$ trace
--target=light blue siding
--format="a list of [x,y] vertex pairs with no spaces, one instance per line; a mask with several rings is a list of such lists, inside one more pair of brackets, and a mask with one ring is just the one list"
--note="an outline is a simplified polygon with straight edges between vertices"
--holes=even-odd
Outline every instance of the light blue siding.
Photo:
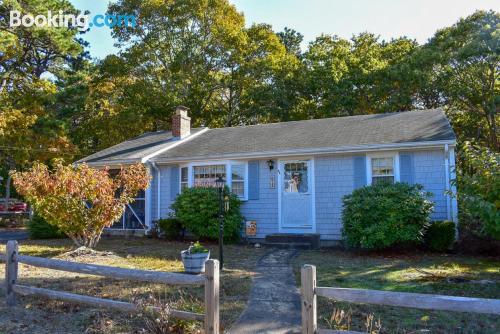
[[[246,220],[255,220],[257,223],[257,233],[256,238],[264,238],[267,234],[278,233],[279,229],[278,214],[278,185],[277,183],[278,175],[276,167],[270,172],[269,168],[265,160],[259,160],[258,163],[259,178],[258,187],[258,199],[254,200],[250,199],[242,203],[241,211]],[[275,187],[271,189],[271,177],[274,177],[275,183],[274,181]]]
[[317,231],[323,240],[337,240],[341,239],[341,232],[342,226],[341,222],[342,202],[342,197],[350,193],[354,190],[355,182],[355,167],[354,169],[355,159],[351,156],[343,156],[323,156],[315,158],[315,178],[316,200],[316,227]]
[[445,160],[444,150],[426,150],[424,151],[417,151],[413,152],[415,183],[422,184],[425,190],[433,193],[432,199],[435,203],[434,212],[431,219],[438,220],[447,219],[447,202],[445,193],[446,189]]
[[[361,178],[360,174],[361,164],[356,162],[359,157],[358,155],[328,155],[316,156],[314,160],[315,182],[316,232],[320,234],[322,240],[341,240],[341,223],[342,197],[352,192]],[[435,211],[431,218],[436,219],[447,219],[447,202],[445,193],[446,183],[444,160],[444,150],[436,149],[432,150],[400,151],[400,163],[402,180],[410,179],[415,183],[423,184],[424,189],[433,193],[432,199],[435,203]],[[278,208],[278,173],[277,168],[270,171],[265,159],[253,163],[255,168],[254,175],[258,174],[258,181],[254,184],[258,197],[249,196],[250,199],[242,203],[241,211],[246,220],[255,220],[257,224],[257,238],[263,238],[268,234],[279,233]],[[166,166],[157,166],[161,169],[160,190],[160,205],[161,217],[166,217],[170,211],[170,206],[178,187],[178,178],[172,168],[179,169],[175,164]],[[152,184],[152,218],[157,220],[157,177],[155,172]],[[274,178],[274,187],[271,187],[271,178]],[[403,156],[411,156],[410,160]],[[362,176],[366,183],[366,176]],[[174,181],[175,185],[170,184]]]
[[[178,166],[158,166],[160,173],[160,218],[166,218],[170,212],[170,206],[172,203],[172,194],[171,196],[173,186],[171,181],[172,173],[172,169],[174,168],[178,169]],[[157,174],[155,170],[152,182],[153,189],[152,190],[152,200],[153,202],[151,206],[153,211],[152,216],[153,220],[158,219],[157,208],[158,199],[157,178]],[[178,179],[177,182],[178,185]]]

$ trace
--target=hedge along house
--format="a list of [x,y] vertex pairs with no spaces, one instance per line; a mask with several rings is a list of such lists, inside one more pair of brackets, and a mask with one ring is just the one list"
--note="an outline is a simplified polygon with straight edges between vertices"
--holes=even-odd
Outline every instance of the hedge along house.
[[108,166],[112,169],[139,161],[147,165],[153,178],[151,185],[143,194],[139,194],[136,202],[128,207],[124,216],[113,228],[143,231],[151,226],[152,221],[168,216],[171,211],[170,206],[180,192],[188,187],[213,185],[218,176],[222,176],[231,190],[242,199],[242,213],[247,221],[256,222],[256,234],[250,237],[258,240],[273,234],[318,234],[323,244],[334,243],[341,239],[342,197],[357,188],[380,181],[416,183],[423,185],[425,190],[432,192],[435,208],[432,219],[457,221],[457,202],[447,193],[456,191],[453,186],[455,159],[454,149],[456,142],[451,126],[442,110],[428,110],[310,120],[224,128],[191,128],[186,108],[178,107],[173,117],[172,130],[148,133],[96,153],[79,161],[97,167]]

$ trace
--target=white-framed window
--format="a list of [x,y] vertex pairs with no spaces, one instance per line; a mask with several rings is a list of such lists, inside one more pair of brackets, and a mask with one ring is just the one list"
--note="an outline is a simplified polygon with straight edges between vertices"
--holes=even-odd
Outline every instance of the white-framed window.
[[188,167],[181,167],[180,172],[180,190],[182,193],[182,190],[188,187],[188,175],[189,171]]
[[385,182],[392,183],[399,182],[400,178],[399,171],[399,156],[397,152],[390,152],[388,153],[383,153],[371,154],[367,156],[367,178],[368,184],[376,184],[381,182]]
[[245,200],[248,198],[248,163],[245,161],[215,161],[211,162],[207,162],[191,163],[180,166],[180,191],[188,187],[215,187],[215,182],[219,176],[225,179],[227,185],[233,193],[237,195],[240,199]]

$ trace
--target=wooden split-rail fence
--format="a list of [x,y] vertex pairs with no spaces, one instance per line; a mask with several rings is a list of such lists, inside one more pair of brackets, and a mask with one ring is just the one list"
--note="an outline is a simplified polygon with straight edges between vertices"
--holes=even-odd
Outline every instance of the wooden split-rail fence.
[[362,334],[358,332],[336,330],[318,329],[317,324],[317,296],[321,296],[339,301],[384,305],[422,309],[451,311],[493,314],[500,315],[500,300],[496,299],[475,298],[427,294],[395,292],[390,292],[375,290],[343,288],[329,287],[316,287],[316,267],[312,265],[304,265],[301,269],[301,298],[302,320],[302,334]]
[[204,285],[205,291],[205,310],[204,314],[171,309],[171,316],[179,319],[199,321],[203,322],[205,333],[210,334],[219,334],[219,261],[210,259],[206,263],[206,273],[199,276],[177,273],[129,269],[107,266],[80,263],[22,255],[18,254],[18,243],[14,241],[8,241],[5,255],[0,256],[0,260],[5,261],[5,292],[7,306],[14,306],[16,302],[16,295],[37,296],[64,301],[78,303],[130,312],[140,311],[140,307],[136,304],[125,302],[82,295],[36,287],[17,284],[18,274],[18,262],[33,266],[57,270],[115,278],[173,285]]

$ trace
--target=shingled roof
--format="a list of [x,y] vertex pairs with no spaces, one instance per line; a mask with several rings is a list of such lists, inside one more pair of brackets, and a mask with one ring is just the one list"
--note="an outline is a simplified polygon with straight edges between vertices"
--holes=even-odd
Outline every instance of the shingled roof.
[[[408,146],[408,144],[429,143],[455,140],[455,135],[442,109],[425,110],[320,119],[212,129],[207,129],[201,133],[181,141],[173,139],[170,132],[148,133],[134,139],[122,143],[92,155],[79,161],[97,164],[104,164],[116,162],[139,161],[146,156],[156,152],[150,161],[163,162],[227,158],[232,157],[250,157],[260,155],[281,155],[289,153],[305,153],[349,150],[355,148],[370,149],[376,146]],[[202,129],[191,129],[194,134]]]
[[[180,143],[179,138],[173,137],[171,131],[159,131],[157,132],[148,132],[129,140],[123,142],[95,153],[80,160],[76,163],[84,163],[100,165],[109,165],[139,162],[144,158],[159,151]],[[204,128],[195,128],[191,130],[191,135],[195,135]]]
[[156,156],[152,160],[157,162],[178,161],[185,159],[202,159],[231,157],[239,155],[244,156],[251,156],[256,153],[267,154],[294,152],[301,152],[359,147],[389,144],[401,145],[410,143],[444,141],[455,141],[455,135],[443,111],[439,109],[416,111],[331,118],[234,127],[214,129],[210,129],[201,135]]

